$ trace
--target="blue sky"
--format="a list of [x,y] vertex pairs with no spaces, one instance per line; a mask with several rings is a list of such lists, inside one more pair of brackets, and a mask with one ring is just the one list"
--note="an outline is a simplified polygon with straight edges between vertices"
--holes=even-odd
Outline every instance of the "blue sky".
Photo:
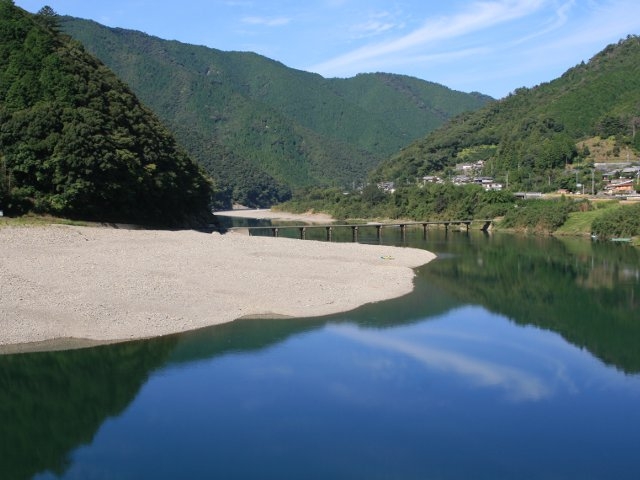
[[640,2],[636,0],[451,0],[441,1],[419,0],[148,0],[15,0],[15,4],[33,13],[48,4],[58,13],[91,19],[109,26],[135,29],[163,38],[225,50],[253,51],[279,61],[290,67],[319,73],[326,77],[349,77],[361,72],[387,72],[411,75],[465,92],[478,91],[500,99],[519,87],[529,87],[552,80],[574,65],[588,60],[607,45],[631,34],[640,34]]

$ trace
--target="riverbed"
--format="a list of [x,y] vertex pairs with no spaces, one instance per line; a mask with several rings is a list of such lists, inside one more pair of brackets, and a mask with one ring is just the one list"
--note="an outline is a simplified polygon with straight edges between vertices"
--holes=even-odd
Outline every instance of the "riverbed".
[[[430,231],[426,240],[419,229],[407,232],[402,244],[435,252],[437,259],[417,269],[413,291],[406,296],[323,317],[292,319],[252,319],[228,323],[191,333],[79,350],[0,356],[0,406],[4,420],[0,436],[0,463],[7,478],[180,478],[441,479],[552,478],[639,479],[636,445],[640,444],[640,320],[637,315],[640,298],[640,261],[636,248],[597,242],[459,232]],[[387,234],[382,241],[396,244],[402,241]]]

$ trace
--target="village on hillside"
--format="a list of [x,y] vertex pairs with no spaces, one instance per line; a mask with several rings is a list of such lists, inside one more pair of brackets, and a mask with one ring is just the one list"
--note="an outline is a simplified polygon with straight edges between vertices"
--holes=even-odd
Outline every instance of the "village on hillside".
[[[566,194],[601,194],[615,196],[638,195],[637,186],[640,181],[640,162],[633,162],[629,161],[616,163],[594,163],[592,173],[599,172],[602,177],[602,190],[596,193],[594,184],[588,185],[576,181],[576,191],[572,192],[568,190],[562,189],[555,193]],[[441,184],[449,181],[455,185],[464,185],[475,184],[480,185],[487,191],[499,191],[508,187],[497,181],[492,176],[482,176],[485,164],[483,160],[472,163],[460,163],[455,166],[455,175],[446,180],[436,175],[427,175],[418,180],[418,184],[425,185],[429,183]],[[378,188],[387,193],[393,193],[396,187],[395,182],[385,181],[377,184]]]

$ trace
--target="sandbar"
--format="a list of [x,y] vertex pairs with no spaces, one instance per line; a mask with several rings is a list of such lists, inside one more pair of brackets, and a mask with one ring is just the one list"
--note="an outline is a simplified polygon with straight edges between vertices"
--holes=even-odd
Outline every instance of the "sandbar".
[[57,340],[71,344],[122,341],[147,338],[197,329],[249,316],[284,317],[314,317],[352,310],[364,304],[402,296],[413,289],[414,269],[434,259],[435,255],[422,249],[266,237],[186,231],[136,230],[59,225],[0,228],[0,346],[13,346],[38,342],[46,346]]
[[236,210],[221,211],[215,212],[216,215],[257,219],[283,220],[290,221],[300,221],[308,223],[330,223],[335,220],[329,214],[310,212],[299,214],[268,209],[234,209]]

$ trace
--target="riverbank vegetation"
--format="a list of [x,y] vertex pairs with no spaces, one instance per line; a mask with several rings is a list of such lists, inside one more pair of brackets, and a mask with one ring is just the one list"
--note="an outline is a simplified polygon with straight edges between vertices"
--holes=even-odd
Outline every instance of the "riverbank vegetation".
[[593,234],[601,238],[608,239],[614,238],[623,239],[640,236],[640,203],[631,205],[623,205],[616,208],[611,208],[606,210],[605,214],[601,215],[594,219],[592,226]]
[[341,220],[358,219],[397,220],[450,220],[489,219],[494,220],[494,227],[498,229],[534,234],[588,236],[593,234],[603,239],[640,236],[640,204],[630,205],[615,199],[591,199],[579,196],[560,196],[523,199],[507,191],[486,191],[478,185],[456,186],[452,184],[428,184],[421,187],[413,186],[400,188],[392,192],[384,192],[376,186],[368,186],[361,191],[347,192],[336,189],[311,189],[297,193],[293,199],[273,208],[294,213],[323,212]]
[[4,216],[4,213],[0,218],[0,228],[5,227],[25,227],[34,226],[57,225],[68,225],[87,226],[98,225],[94,223],[80,220],[75,220],[47,215],[39,215],[29,214],[12,217]]
[[410,186],[396,189],[393,193],[386,193],[374,185],[370,185],[359,191],[346,192],[339,189],[326,189],[314,188],[297,192],[294,199],[273,208],[299,213],[310,211],[325,212],[336,218],[344,219],[355,218],[400,219],[422,220],[426,218],[434,220],[443,219],[493,218],[506,214],[509,205],[515,201],[513,194],[506,192],[486,192],[478,185],[457,186],[450,184],[430,184],[423,187]]

